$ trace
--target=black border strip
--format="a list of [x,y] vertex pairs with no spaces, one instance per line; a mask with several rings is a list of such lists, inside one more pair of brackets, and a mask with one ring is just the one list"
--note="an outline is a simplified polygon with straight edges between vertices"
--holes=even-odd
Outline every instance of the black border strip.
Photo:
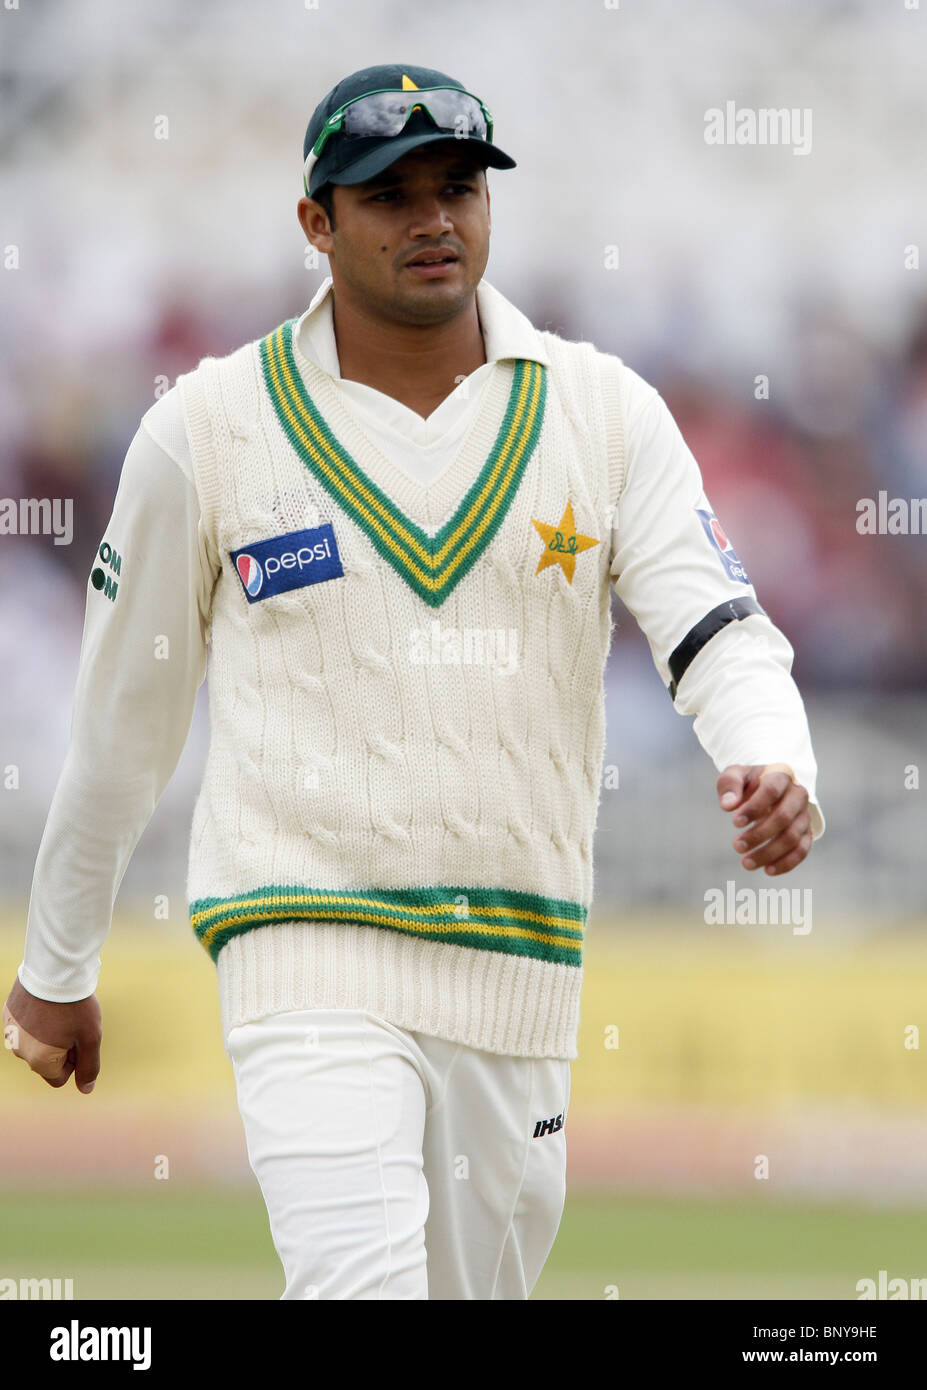
[[691,629],[670,655],[668,665],[673,678],[668,688],[674,702],[680,680],[699,651],[721,630],[730,623],[756,613],[766,613],[756,599],[747,597],[725,601],[712,610]]

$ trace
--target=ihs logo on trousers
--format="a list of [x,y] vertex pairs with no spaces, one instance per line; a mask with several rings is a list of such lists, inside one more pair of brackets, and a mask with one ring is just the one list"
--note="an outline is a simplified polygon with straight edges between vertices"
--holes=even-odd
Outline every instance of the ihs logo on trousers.
[[572,585],[577,555],[599,544],[599,540],[577,532],[571,500],[568,498],[564,512],[558,525],[554,525],[532,518],[532,522],[544,541],[545,547],[535,573],[539,574],[550,565],[559,565]]

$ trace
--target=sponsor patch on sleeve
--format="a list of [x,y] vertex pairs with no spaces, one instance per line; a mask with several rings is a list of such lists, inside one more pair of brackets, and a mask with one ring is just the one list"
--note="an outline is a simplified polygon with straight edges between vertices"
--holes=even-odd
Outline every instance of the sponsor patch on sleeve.
[[708,539],[718,554],[721,563],[731,579],[746,584],[750,583],[747,573],[716,516],[709,510],[695,508]]
[[105,538],[100,544],[97,554],[98,562],[90,573],[90,582],[94,589],[102,593],[112,602],[116,601],[122,562],[122,556]]
[[343,576],[343,571],[332,524],[325,523],[315,528],[298,531],[255,542],[231,552],[230,556],[238,574],[249,604],[292,590]]

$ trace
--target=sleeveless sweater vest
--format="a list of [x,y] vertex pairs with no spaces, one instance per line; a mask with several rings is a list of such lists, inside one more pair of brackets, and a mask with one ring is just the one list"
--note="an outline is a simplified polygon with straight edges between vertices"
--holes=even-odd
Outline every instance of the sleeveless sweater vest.
[[603,670],[610,641],[611,524],[623,479],[623,371],[621,359],[543,331],[536,335],[548,361],[500,359],[457,459],[432,486],[419,486],[382,456],[350,415],[332,379],[300,353],[293,320],[222,359],[207,358],[179,381],[204,531],[221,560],[210,617],[210,748],[191,828],[187,896],[193,930],[218,967],[224,1031],[265,1014],[293,1008],[362,1008],[403,1027],[507,1055],[576,1057],[583,932],[593,893],[592,851],[604,750]]

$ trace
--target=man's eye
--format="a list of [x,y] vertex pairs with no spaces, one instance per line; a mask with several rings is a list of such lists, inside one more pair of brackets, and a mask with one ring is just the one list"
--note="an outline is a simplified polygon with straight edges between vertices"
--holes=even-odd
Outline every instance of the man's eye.
[[[401,195],[401,191],[397,189],[381,190],[381,192],[372,196],[371,201],[390,200]],[[445,186],[457,192],[468,192],[472,191],[473,185],[466,183],[453,183]]]

